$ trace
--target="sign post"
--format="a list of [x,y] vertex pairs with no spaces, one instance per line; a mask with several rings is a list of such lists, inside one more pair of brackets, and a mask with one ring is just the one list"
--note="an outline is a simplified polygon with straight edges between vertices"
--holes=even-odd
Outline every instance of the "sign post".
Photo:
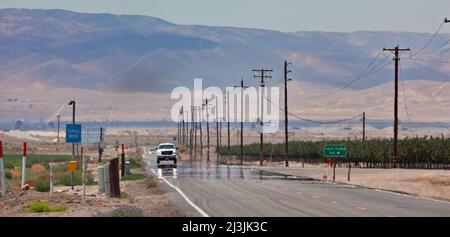
[[[81,125],[79,124],[67,124],[66,127],[66,143],[70,143],[77,144],[81,143],[82,133]],[[74,190],[73,177],[74,172],[76,171],[77,163],[74,159],[74,155],[72,152],[72,161],[69,162],[68,167],[69,172],[71,172],[71,189]]]
[[76,171],[77,167],[77,162],[73,160],[74,161],[69,161],[68,166],[68,171],[71,172],[71,189],[74,190],[73,176],[75,171]]
[[323,156],[328,159],[327,160],[327,181],[330,167],[333,166],[333,183],[335,180],[335,173],[336,163],[334,162],[334,158],[346,158],[348,154],[348,151],[346,145],[324,145],[323,150]]

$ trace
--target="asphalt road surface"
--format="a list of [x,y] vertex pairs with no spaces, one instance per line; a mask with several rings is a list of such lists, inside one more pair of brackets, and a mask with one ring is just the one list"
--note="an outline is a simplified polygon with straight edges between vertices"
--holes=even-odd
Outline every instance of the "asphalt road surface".
[[156,155],[148,153],[146,148],[145,157],[149,173],[158,177],[161,186],[166,192],[166,196],[176,208],[187,216],[250,217],[284,217],[347,216],[345,217],[361,216],[399,217],[404,216],[450,216],[450,202],[415,197],[407,195],[342,184],[329,183],[296,176],[289,176],[238,166],[217,165],[216,162],[178,162],[177,166],[168,165],[156,166]]

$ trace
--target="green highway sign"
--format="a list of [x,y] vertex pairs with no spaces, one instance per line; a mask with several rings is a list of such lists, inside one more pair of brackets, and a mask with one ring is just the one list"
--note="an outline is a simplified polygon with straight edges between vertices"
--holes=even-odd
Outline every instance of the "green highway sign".
[[323,149],[323,156],[329,158],[343,158],[347,157],[347,149],[346,145],[325,145]]

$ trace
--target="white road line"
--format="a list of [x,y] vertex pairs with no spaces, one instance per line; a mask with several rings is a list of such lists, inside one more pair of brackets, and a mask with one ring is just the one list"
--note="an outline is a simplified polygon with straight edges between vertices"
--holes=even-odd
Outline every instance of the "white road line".
[[408,197],[417,199],[421,199],[424,200],[437,202],[442,203],[450,204],[450,202],[444,200],[440,200],[431,198],[415,196],[407,194],[398,193],[396,192],[390,191],[379,189],[373,189],[379,192],[387,193],[399,196]]
[[[192,202],[179,188],[172,184],[163,177],[161,176],[159,176],[159,178],[166,182],[166,183],[177,191],[186,201],[189,204],[203,216],[201,217],[208,217],[210,216],[199,207]],[[152,172],[156,174],[157,174],[155,170],[152,167]]]

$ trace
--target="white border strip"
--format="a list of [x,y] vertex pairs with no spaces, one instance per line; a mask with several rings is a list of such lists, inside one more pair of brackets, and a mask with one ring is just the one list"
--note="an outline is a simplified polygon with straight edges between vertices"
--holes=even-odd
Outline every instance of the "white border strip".
[[[210,216],[199,207],[192,202],[179,188],[172,184],[163,177],[158,175],[158,177],[164,181],[170,186],[176,190],[186,201],[189,204],[203,216],[201,217],[208,217]],[[156,174],[157,176],[157,174],[153,168],[152,167],[152,172]]]

